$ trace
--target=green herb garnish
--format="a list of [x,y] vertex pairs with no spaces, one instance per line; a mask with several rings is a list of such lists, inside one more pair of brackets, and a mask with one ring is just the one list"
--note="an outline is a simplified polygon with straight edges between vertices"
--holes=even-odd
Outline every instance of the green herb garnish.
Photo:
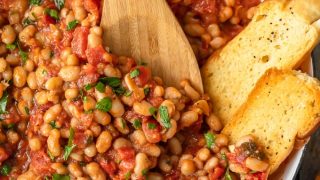
[[151,107],[149,110],[150,114],[156,119],[156,113],[157,109],[155,107]]
[[131,172],[129,170],[125,175],[125,180],[130,180],[131,176]]
[[52,179],[53,180],[70,180],[70,177],[71,176],[67,175],[53,174]]
[[35,22],[29,18],[25,18],[22,23],[24,25],[22,26],[27,26],[31,24],[34,24]]
[[7,112],[6,109],[7,104],[8,100],[8,94],[6,90],[0,100],[0,114],[3,114]]
[[59,20],[58,11],[54,9],[52,9],[46,8],[45,11],[45,13],[51,17],[56,20]]
[[143,169],[142,171],[142,175],[145,176],[147,175],[148,171],[148,169]]
[[50,125],[53,129],[57,129],[58,128],[56,124],[56,121],[52,120],[54,121],[52,121],[49,123]]
[[104,78],[100,78],[99,81],[103,83],[108,85],[113,88],[117,87],[121,85],[121,79],[116,77],[102,77]]
[[91,84],[86,84],[84,87],[85,90],[87,91],[91,89],[92,88]]
[[150,88],[148,87],[146,88],[144,88],[144,92],[145,96],[148,96],[150,92]]
[[16,49],[17,45],[16,47],[16,44],[7,44],[6,47],[7,49],[12,50]]
[[65,148],[64,152],[63,159],[66,161],[70,155],[72,151],[76,146],[77,145],[73,144],[74,135],[75,133],[73,128],[71,127],[69,131],[69,137],[67,146],[65,146]]
[[27,115],[31,114],[30,113],[29,109],[30,108],[26,107],[24,109]]
[[78,20],[74,20],[70,22],[69,22],[67,26],[67,31],[69,31],[75,28],[79,23],[79,21]]
[[106,97],[102,99],[98,102],[97,101],[96,108],[96,109],[106,112],[110,111],[110,110],[112,107],[112,100],[108,97]]
[[130,72],[130,77],[133,78],[134,78],[140,75],[140,73],[139,69],[134,69],[134,70]]
[[55,158],[49,150],[48,149],[47,153],[49,157],[51,160],[52,161],[56,160],[55,159]]
[[140,119],[135,119],[133,122],[133,126],[136,130],[137,129],[141,128],[141,123]]
[[8,176],[11,170],[11,166],[7,165],[9,164],[4,164],[1,168],[0,173],[2,174],[0,175],[7,176]]
[[105,92],[105,86],[102,82],[98,82],[95,87],[98,91],[102,93]]
[[37,5],[37,6],[41,4],[41,0],[29,0],[29,4],[32,5]]
[[155,129],[156,128],[156,124],[152,123],[148,123],[147,125],[148,129]]
[[65,1],[63,0],[54,0],[55,6],[60,10],[64,7]]
[[215,139],[216,139],[215,135],[210,132],[205,133],[204,135],[208,149],[209,148],[213,147],[211,146],[215,144]]
[[123,96],[130,97],[133,92],[131,91],[127,91],[123,94],[125,95]]
[[162,125],[166,128],[168,129],[171,128],[170,118],[169,115],[168,110],[166,106],[160,106],[159,109],[160,116]]

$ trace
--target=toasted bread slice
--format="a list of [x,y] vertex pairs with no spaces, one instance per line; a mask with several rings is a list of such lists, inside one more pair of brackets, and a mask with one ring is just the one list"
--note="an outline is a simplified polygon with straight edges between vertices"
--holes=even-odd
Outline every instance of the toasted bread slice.
[[[265,73],[267,69],[274,67],[281,69],[292,69],[298,67],[301,63],[304,56],[310,53],[311,49],[318,43],[318,29],[305,19],[298,15],[299,12],[294,12],[291,1],[287,0],[269,0],[260,5],[251,23],[236,37],[219,52],[213,55],[202,68],[202,75],[204,82],[205,90],[210,96],[213,103],[213,109],[215,114],[220,118],[225,126],[241,105],[245,102],[249,94],[255,86],[258,79]],[[316,2],[320,4],[320,0]]]
[[294,146],[295,141],[307,138],[318,125],[320,122],[320,86],[318,81],[302,73],[296,71],[269,69],[266,73],[258,82],[255,88],[250,94],[246,103],[242,105],[239,110],[232,119],[225,127],[222,132],[230,137],[231,144],[241,137],[250,134],[257,138],[257,142],[264,150],[269,160],[271,173],[275,171],[291,152]]

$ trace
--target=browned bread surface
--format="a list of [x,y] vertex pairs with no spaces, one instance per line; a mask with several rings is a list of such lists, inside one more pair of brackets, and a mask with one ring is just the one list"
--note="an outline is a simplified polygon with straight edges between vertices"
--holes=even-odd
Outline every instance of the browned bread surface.
[[318,34],[317,29],[299,15],[299,11],[294,13],[288,0],[269,0],[260,5],[251,23],[236,37],[219,52],[213,55],[202,68],[202,74],[205,90],[210,96],[213,103],[213,109],[215,114],[220,117],[224,125],[228,123],[233,115],[246,100],[249,94],[255,86],[259,78],[270,68],[275,67],[281,69],[293,69],[300,65],[304,56],[309,53],[316,44],[318,40]]
[[235,143],[240,137],[250,134],[257,138],[257,142],[264,150],[269,160],[271,173],[275,171],[291,152],[294,146],[295,140],[303,139],[307,138],[318,125],[320,121],[320,88],[318,81],[313,78],[309,77],[305,74],[296,71],[271,69],[258,81],[257,85],[250,94],[246,103],[242,105],[239,110],[232,119],[225,127],[222,132],[230,137],[231,143]]

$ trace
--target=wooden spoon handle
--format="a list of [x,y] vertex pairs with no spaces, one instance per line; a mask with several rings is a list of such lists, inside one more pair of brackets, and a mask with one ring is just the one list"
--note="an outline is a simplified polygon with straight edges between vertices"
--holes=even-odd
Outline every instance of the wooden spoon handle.
[[291,10],[299,16],[300,16],[304,19],[311,24],[316,21],[320,19],[320,0],[292,0],[289,4],[289,8],[293,8]]
[[165,84],[171,86],[179,86],[180,81],[187,78],[198,91],[203,92],[202,82],[199,68],[194,54],[191,47],[180,26],[165,0],[104,0],[103,11],[101,25],[104,29],[104,43],[110,47],[111,51],[117,53],[115,54],[130,56],[134,58],[138,61],[142,61],[147,62],[154,75],[159,76],[163,79]]

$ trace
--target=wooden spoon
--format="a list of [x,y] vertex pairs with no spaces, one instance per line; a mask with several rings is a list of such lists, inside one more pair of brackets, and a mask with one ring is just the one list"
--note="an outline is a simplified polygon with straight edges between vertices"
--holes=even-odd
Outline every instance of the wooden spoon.
[[196,58],[186,37],[165,0],[104,0],[102,15],[101,26],[104,30],[104,43],[109,47],[111,51],[119,55],[124,55],[133,57],[138,61],[146,62],[151,69],[154,75],[161,77],[166,85],[171,86],[178,86],[181,80],[188,79],[191,83],[198,91],[203,92],[202,81]]

